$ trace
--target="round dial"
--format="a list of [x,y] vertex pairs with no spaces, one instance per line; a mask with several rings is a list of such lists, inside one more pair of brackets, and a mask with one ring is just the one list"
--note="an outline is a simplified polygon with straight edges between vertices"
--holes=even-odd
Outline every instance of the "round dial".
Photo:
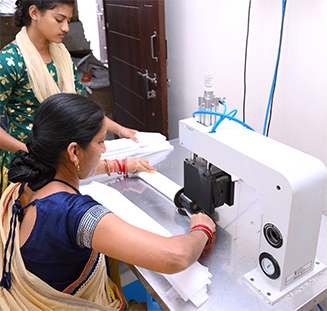
[[266,274],[271,275],[273,275],[275,271],[274,265],[273,264],[270,259],[266,258],[264,258],[261,263],[261,265],[263,269],[266,273]]

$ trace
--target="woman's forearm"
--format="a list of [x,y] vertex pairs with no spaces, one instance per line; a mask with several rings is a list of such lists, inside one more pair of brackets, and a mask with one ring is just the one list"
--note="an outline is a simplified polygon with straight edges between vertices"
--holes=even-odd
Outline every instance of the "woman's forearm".
[[125,127],[119,124],[107,117],[105,117],[106,122],[107,126],[107,131],[117,135],[118,137],[123,138],[127,138],[131,139],[137,143],[139,142],[139,141],[135,135],[138,131],[136,130]]
[[95,174],[96,175],[102,174],[106,174],[110,175],[113,173],[119,173],[124,174],[129,173],[144,172],[153,173],[157,170],[156,169],[150,165],[148,160],[138,157],[131,157],[133,158],[129,158],[117,160],[118,159],[112,160],[107,159],[105,160],[100,160],[97,170]]
[[114,121],[107,117],[105,117],[106,122],[107,126],[107,131],[117,135],[118,136],[119,136],[119,132],[122,127],[122,126],[117,123]]
[[19,141],[11,136],[2,128],[0,128],[0,149],[1,149],[14,153],[18,151],[18,150],[22,150],[27,151],[27,149],[26,145],[22,142]]

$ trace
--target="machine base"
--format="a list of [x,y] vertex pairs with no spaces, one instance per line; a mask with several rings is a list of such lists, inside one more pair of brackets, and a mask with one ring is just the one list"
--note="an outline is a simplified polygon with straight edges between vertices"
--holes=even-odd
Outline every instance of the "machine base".
[[246,280],[249,285],[257,292],[262,295],[266,299],[267,299],[269,304],[273,305],[285,296],[290,293],[297,288],[299,288],[311,279],[321,274],[323,274],[327,267],[319,261],[317,259],[315,262],[314,269],[306,275],[296,281],[285,289],[280,291],[267,282],[263,276],[258,272],[257,267],[243,276]]

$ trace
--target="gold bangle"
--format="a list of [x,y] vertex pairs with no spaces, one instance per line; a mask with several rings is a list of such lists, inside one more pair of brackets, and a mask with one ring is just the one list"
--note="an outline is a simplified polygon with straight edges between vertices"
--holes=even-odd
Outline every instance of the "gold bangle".
[[110,167],[107,159],[104,159],[105,168],[107,172],[108,175],[111,176]]

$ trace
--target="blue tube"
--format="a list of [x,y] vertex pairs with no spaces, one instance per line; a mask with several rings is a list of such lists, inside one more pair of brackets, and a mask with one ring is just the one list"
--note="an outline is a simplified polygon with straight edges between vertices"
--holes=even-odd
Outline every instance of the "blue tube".
[[227,106],[224,100],[221,104],[224,106],[224,112],[223,113],[225,114],[227,110]]
[[[219,125],[225,118],[226,117],[221,116],[220,117],[216,123],[215,123],[210,132],[211,133],[215,132],[216,129]],[[237,111],[235,108],[234,110],[233,110],[227,114],[229,116],[234,117],[236,115]],[[225,115],[226,109],[225,110],[223,114]]]
[[[211,133],[215,131],[218,126],[223,120],[224,119],[221,115],[213,127],[211,131]],[[223,114],[226,114],[227,108],[227,106],[224,100],[221,104],[224,106],[224,110]]]
[[324,310],[320,305],[321,304],[317,304],[318,307],[321,311],[325,311]]
[[196,114],[208,114],[220,116],[236,122],[253,131],[255,131],[255,130],[245,123],[234,117],[227,114],[219,113],[220,112],[204,111],[197,111],[192,113],[193,118]]

